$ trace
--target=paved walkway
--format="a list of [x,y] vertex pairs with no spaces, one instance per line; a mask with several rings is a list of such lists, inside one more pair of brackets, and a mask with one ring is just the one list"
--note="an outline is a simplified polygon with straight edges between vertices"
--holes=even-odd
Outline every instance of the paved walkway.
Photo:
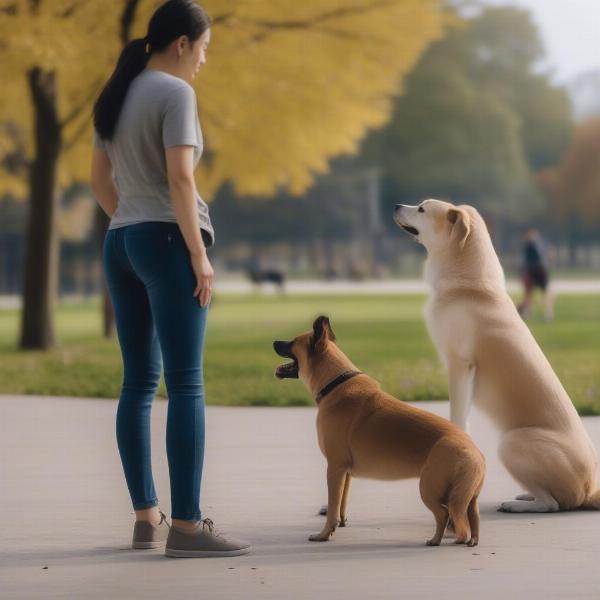
[[[482,496],[482,543],[474,549],[454,546],[447,539],[440,548],[427,548],[423,542],[433,533],[433,517],[419,500],[416,480],[397,482],[354,481],[349,504],[349,527],[337,531],[332,542],[322,544],[307,542],[308,534],[319,531],[322,522],[315,512],[325,498],[324,461],[317,449],[313,408],[208,408],[207,446],[202,509],[222,528],[254,542],[255,552],[244,557],[215,559],[168,559],[159,550],[135,551],[129,548],[133,519],[114,438],[115,402],[110,400],[0,395],[0,501],[2,512],[0,559],[0,597],[10,599],[57,598],[98,599],[153,598],[251,599],[328,599],[429,598],[568,599],[600,597],[600,514],[590,511],[544,515],[511,515],[495,512],[496,505],[519,491],[496,459],[497,436],[484,419],[476,415],[473,421],[474,438],[488,458],[488,475]],[[166,400],[156,400],[153,414],[154,472],[162,509],[169,514],[168,476],[164,446]],[[596,445],[600,447],[600,418],[584,419]],[[447,416],[447,403],[422,403],[425,408]]]

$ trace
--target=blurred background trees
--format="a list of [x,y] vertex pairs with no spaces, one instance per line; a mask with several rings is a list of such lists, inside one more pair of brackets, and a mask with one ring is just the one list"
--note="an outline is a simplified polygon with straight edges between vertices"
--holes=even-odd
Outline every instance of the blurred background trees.
[[[315,173],[327,171],[327,160],[337,153],[354,150],[366,127],[383,125],[390,113],[390,98],[427,45],[442,34],[445,14],[438,0],[315,0],[299,3],[290,0],[246,2],[208,0],[203,4],[214,20],[211,64],[202,83],[201,117],[207,141],[204,161],[199,171],[199,188],[208,198],[226,181],[231,181],[240,192],[271,193],[281,186],[300,194],[311,184]],[[155,0],[124,0],[110,5],[99,0],[5,0],[0,10],[1,56],[7,68],[2,71],[3,94],[0,109],[3,131],[0,192],[30,201],[25,243],[21,348],[49,348],[56,344],[52,315],[58,286],[58,206],[67,186],[88,179],[91,145],[90,107],[110,74],[123,44],[131,37],[144,37],[149,17],[160,3]],[[96,217],[100,235],[107,224],[102,215]],[[110,315],[106,309],[105,332]]]
[[[553,244],[567,248],[563,264],[593,268],[598,252],[600,71],[580,75],[567,86],[555,84],[551,72],[540,67],[546,52],[530,15],[523,9],[436,0],[262,0],[207,0],[202,3],[215,21],[207,64],[195,83],[206,148],[197,173],[197,189],[209,201],[219,240],[211,254],[222,278],[257,265],[276,265],[300,277],[380,277],[416,273],[418,247],[397,233],[390,217],[393,204],[437,197],[474,204],[486,217],[499,252],[508,257],[515,251],[521,229],[533,223],[548,233]],[[60,294],[96,294],[104,289],[99,252],[108,221],[91,196],[87,184],[91,150],[91,107],[126,41],[142,35],[157,0],[4,0],[0,5],[1,60],[0,131],[0,294],[23,295],[21,346],[47,348],[56,343],[53,326],[54,300]],[[111,306],[105,293],[104,334],[112,333]]]
[[[28,216],[24,242],[23,299],[20,344],[21,348],[47,348],[55,345],[54,306],[58,285],[60,239],[58,225],[60,199],[67,185],[75,180],[85,181],[89,168],[82,149],[83,133],[89,131],[89,106],[110,63],[117,20],[106,16],[106,3],[96,0],[5,0],[0,10],[0,55],[3,65],[0,75],[0,107],[2,141],[0,145],[0,192],[28,201]],[[107,40],[107,43],[92,44],[94,40]]]
[[549,204],[548,221],[556,237],[561,237],[569,242],[569,260],[571,264],[575,263],[578,244],[583,240],[590,242],[597,240],[600,227],[600,116],[583,121],[576,125],[567,148],[558,164],[539,171],[538,180]]
[[[550,227],[548,189],[539,185],[538,173],[560,162],[570,141],[574,123],[571,99],[567,88],[552,83],[551,74],[539,71],[538,63],[545,56],[539,34],[527,12],[518,8],[492,7],[479,12],[449,30],[444,38],[432,44],[406,79],[401,93],[397,94],[389,123],[369,132],[354,155],[339,157],[332,161],[329,174],[321,177],[306,197],[309,201],[316,193],[330,197],[327,209],[323,208],[325,201],[294,204],[283,194],[275,204],[256,198],[251,202],[228,189],[222,190],[212,207],[218,228],[231,238],[253,240],[254,236],[273,242],[295,241],[302,230],[305,242],[323,246],[326,240],[342,239],[348,230],[349,211],[355,213],[354,231],[364,229],[364,211],[352,208],[342,183],[350,172],[356,176],[376,169],[379,174],[378,186],[379,222],[389,239],[371,235],[360,251],[388,261],[406,253],[411,243],[397,234],[390,214],[395,203],[415,203],[426,197],[435,197],[473,204],[485,215],[500,251],[511,251],[517,244],[518,229],[534,222]],[[330,229],[324,236],[323,228],[310,224],[327,217],[331,203],[344,215],[329,219]],[[269,222],[278,222],[267,237],[263,231]],[[361,203],[366,206],[370,199],[362,187]],[[569,205],[580,216],[582,208],[571,201]],[[371,267],[371,276],[380,270],[376,261]],[[555,229],[558,242],[568,240]]]

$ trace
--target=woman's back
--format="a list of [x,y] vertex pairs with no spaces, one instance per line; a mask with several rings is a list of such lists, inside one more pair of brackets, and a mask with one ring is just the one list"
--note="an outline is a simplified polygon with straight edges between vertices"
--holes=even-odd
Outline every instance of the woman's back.
[[[94,144],[107,152],[113,167],[113,175],[119,194],[118,206],[110,222],[109,229],[142,222],[153,221],[177,222],[170,198],[165,153],[167,147],[179,145],[194,145],[194,168],[200,158],[203,146],[202,134],[198,120],[195,91],[186,81],[163,71],[146,68],[130,83],[112,141],[102,141],[94,130]],[[201,227],[210,235],[207,245],[211,245],[215,237],[207,206],[197,194],[198,213]]]

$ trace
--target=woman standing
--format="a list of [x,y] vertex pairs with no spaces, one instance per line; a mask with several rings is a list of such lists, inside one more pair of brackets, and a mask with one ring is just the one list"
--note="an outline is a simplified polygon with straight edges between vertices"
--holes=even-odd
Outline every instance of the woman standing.
[[[207,313],[212,291],[213,272],[206,250],[215,240],[207,206],[197,192],[193,175],[203,147],[192,80],[203,63],[210,38],[210,19],[200,6],[190,0],[168,0],[157,9],[149,22],[147,37],[131,41],[123,50],[112,75],[94,105],[94,148],[91,172],[91,186],[101,207],[112,218],[103,245],[104,272],[114,309],[124,368],[124,377],[116,415],[116,436],[125,476],[136,517],[132,544],[134,548],[157,548],[166,544],[165,555],[179,557],[230,556],[248,553],[250,544],[222,536],[200,512],[200,489],[204,452],[203,348]],[[151,468],[150,429],[151,408],[163,362],[168,398],[166,443],[171,491],[171,526],[158,506]]]

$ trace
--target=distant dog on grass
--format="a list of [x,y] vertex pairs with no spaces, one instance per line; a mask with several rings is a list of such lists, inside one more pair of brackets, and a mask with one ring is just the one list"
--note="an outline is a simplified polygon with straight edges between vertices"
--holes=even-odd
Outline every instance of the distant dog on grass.
[[328,510],[326,522],[321,532],[310,536],[310,541],[328,541],[338,525],[346,525],[346,510],[351,477],[391,480],[419,477],[421,498],[434,515],[437,529],[427,545],[439,545],[450,517],[454,524],[456,542],[476,546],[479,538],[479,514],[477,500],[484,481],[485,463],[483,456],[468,434],[446,419],[404,403],[383,391],[376,380],[358,370],[339,348],[327,317],[321,316],[313,323],[313,329],[288,341],[274,341],[276,354],[293,360],[276,368],[277,378],[300,378],[310,391],[318,405],[317,426],[319,446],[327,461]]
[[258,287],[264,283],[271,283],[277,286],[280,292],[284,294],[285,288],[285,273],[282,271],[274,269],[265,270],[249,269],[247,272],[248,276],[252,282],[254,284]]

